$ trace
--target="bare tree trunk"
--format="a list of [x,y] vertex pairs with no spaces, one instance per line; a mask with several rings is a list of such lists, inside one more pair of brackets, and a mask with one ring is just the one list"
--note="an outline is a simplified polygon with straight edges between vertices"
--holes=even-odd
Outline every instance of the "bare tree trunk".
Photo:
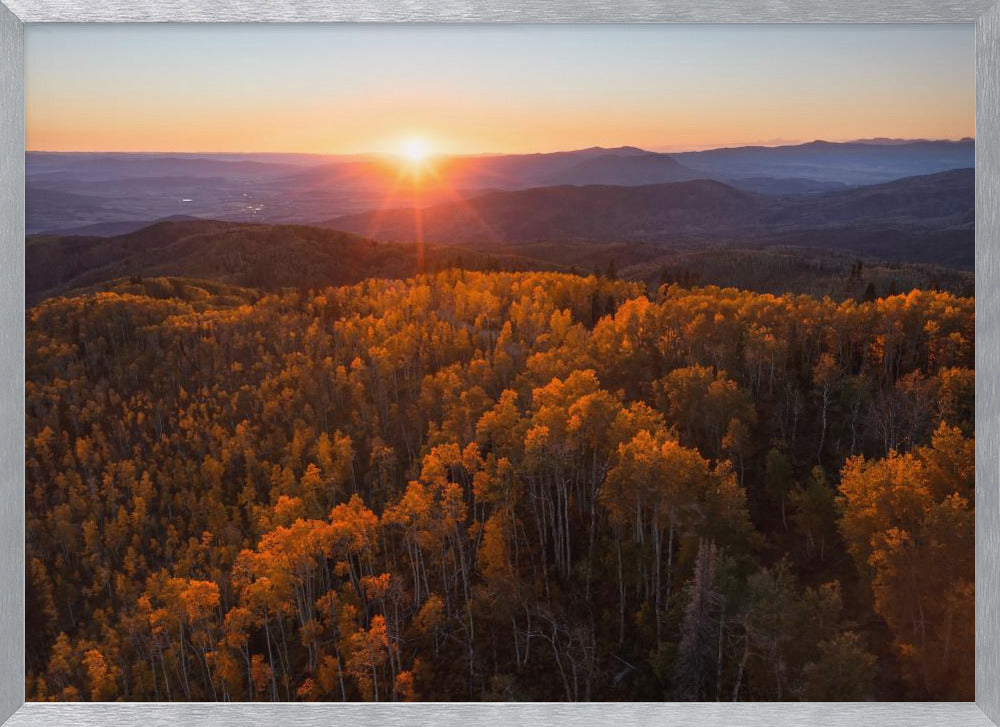
[[827,413],[829,401],[829,385],[825,384],[823,388],[822,397],[821,422],[821,431],[817,451],[817,463],[822,466],[822,457],[825,441],[825,437],[827,426]]
[[673,505],[670,510],[670,521],[668,545],[667,597],[669,603],[672,593],[673,557],[673,547],[675,528],[675,510]]
[[661,588],[660,584],[662,567],[661,563],[662,537],[658,524],[654,518],[653,526],[654,552],[654,570],[653,575],[654,607],[654,612],[657,640],[658,642],[661,637],[661,615],[660,610]]
[[717,647],[716,683],[715,694],[716,702],[720,701],[723,665],[723,640],[725,628],[726,616],[726,607],[725,600],[723,597],[722,607],[719,620],[719,627]]
[[273,659],[272,642],[269,626],[268,610],[265,603],[264,621],[265,629],[265,639],[267,644],[269,664],[271,675],[271,685],[272,701],[278,701],[277,689],[274,665]]
[[748,659],[750,651],[750,640],[747,628],[746,620],[744,620],[745,641],[743,654],[741,659],[733,689],[732,698],[733,703],[739,701],[739,693],[746,663]]
[[619,596],[620,603],[619,648],[623,645],[624,641],[625,623],[625,587],[623,575],[623,568],[621,542],[621,534],[616,532],[617,556]]

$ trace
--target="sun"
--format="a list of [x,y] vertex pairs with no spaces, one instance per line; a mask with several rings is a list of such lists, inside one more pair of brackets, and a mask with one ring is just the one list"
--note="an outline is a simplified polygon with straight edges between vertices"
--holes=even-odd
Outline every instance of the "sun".
[[431,156],[432,150],[430,144],[425,138],[419,137],[410,137],[402,141],[399,148],[399,152],[400,156],[412,164],[422,164]]

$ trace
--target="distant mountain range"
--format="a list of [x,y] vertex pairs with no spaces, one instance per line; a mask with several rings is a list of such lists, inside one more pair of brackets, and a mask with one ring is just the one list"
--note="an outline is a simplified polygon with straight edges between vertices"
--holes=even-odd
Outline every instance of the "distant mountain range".
[[[643,240],[673,234],[686,234],[742,227],[746,229],[760,226],[767,200],[760,196],[709,180],[627,187],[602,185],[541,187],[509,192],[494,192],[462,201],[426,207],[420,211],[422,239],[474,242],[526,241],[546,239],[569,240]],[[364,234],[378,239],[412,241],[416,238],[416,209],[398,209],[339,217],[325,222],[322,226]]]
[[[974,142],[874,140],[841,144],[822,142],[780,147],[748,147],[664,155],[633,147],[587,149],[554,153],[440,158],[413,180],[393,160],[371,157],[315,157],[304,155],[27,154],[26,203],[29,234],[25,247],[27,301],[126,280],[167,277],[258,289],[318,287],[356,282],[367,277],[405,277],[443,267],[587,270],[616,265],[623,273],[654,286],[663,280],[700,281],[771,291],[792,290],[857,298],[871,283],[884,293],[906,284],[970,291],[974,252]],[[855,258],[867,260],[867,277],[852,273]]]
[[[883,184],[809,195],[768,195],[742,190],[720,182],[704,180],[635,186],[556,186],[486,194],[465,200],[426,207],[419,211],[421,237],[428,241],[452,243],[553,240],[624,241],[665,241],[676,235],[742,237],[793,230],[811,230],[829,228],[901,228],[923,230],[972,229],[974,211],[974,172],[970,168],[914,177]],[[379,210],[327,220],[323,226],[386,240],[413,241],[417,236],[417,209]]]
[[678,181],[685,181],[703,178],[702,174],[680,163],[671,156],[657,153],[625,154],[611,152],[592,157],[578,162],[561,171],[546,176],[544,182],[548,185],[642,185]]
[[174,218],[135,231],[118,229],[118,222],[92,226],[89,235],[35,235],[26,244],[27,301],[129,276],[180,276],[250,287],[315,287],[352,282],[368,277],[404,277],[461,259],[466,267],[484,268],[502,261],[506,269],[564,267],[616,260],[622,265],[669,261],[670,255],[708,249],[759,250],[770,248],[828,249],[876,259],[971,269],[974,255],[973,170],[966,169],[908,178],[888,183],[811,195],[766,195],[707,180],[636,186],[556,186],[489,194],[419,210],[427,246],[422,252],[413,244],[415,209],[390,210],[336,218],[325,224],[334,229]]
[[817,141],[797,145],[773,147],[740,147],[673,154],[673,159],[704,174],[734,179],[747,176],[800,177],[818,181],[835,182],[851,185],[875,184],[905,177],[975,166],[975,145],[972,139],[956,141],[876,141],[840,143]]
[[445,157],[435,160],[418,185],[402,176],[394,161],[368,156],[331,157],[287,154],[73,154],[29,152],[26,156],[27,232],[84,230],[90,225],[138,225],[177,215],[250,222],[310,223],[379,208],[425,206],[497,192],[570,185],[641,186],[709,179],[742,191],[776,195],[808,195],[974,166],[974,141],[911,141],[877,139],[850,143],[815,142],[779,147],[747,147],[667,154],[630,147],[584,149],[557,153]]

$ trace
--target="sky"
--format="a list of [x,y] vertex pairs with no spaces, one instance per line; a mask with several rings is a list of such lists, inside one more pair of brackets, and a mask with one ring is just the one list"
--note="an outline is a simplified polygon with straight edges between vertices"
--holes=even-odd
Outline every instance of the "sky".
[[840,25],[736,26],[688,25],[116,25],[26,25],[26,149],[58,151],[293,152],[334,154],[391,153],[420,143],[439,154],[542,152],[594,146],[634,146],[662,150],[868,138],[959,138],[974,135],[974,30],[972,25]]

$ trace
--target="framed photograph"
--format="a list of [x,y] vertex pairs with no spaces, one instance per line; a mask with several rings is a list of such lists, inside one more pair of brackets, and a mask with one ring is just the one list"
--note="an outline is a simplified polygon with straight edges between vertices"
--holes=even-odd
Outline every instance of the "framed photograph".
[[0,723],[9,725],[326,724],[604,723],[813,725],[1000,725],[1000,330],[1000,9],[995,0],[823,3],[572,3],[291,5],[193,2],[181,5],[0,1],[0,353]]

